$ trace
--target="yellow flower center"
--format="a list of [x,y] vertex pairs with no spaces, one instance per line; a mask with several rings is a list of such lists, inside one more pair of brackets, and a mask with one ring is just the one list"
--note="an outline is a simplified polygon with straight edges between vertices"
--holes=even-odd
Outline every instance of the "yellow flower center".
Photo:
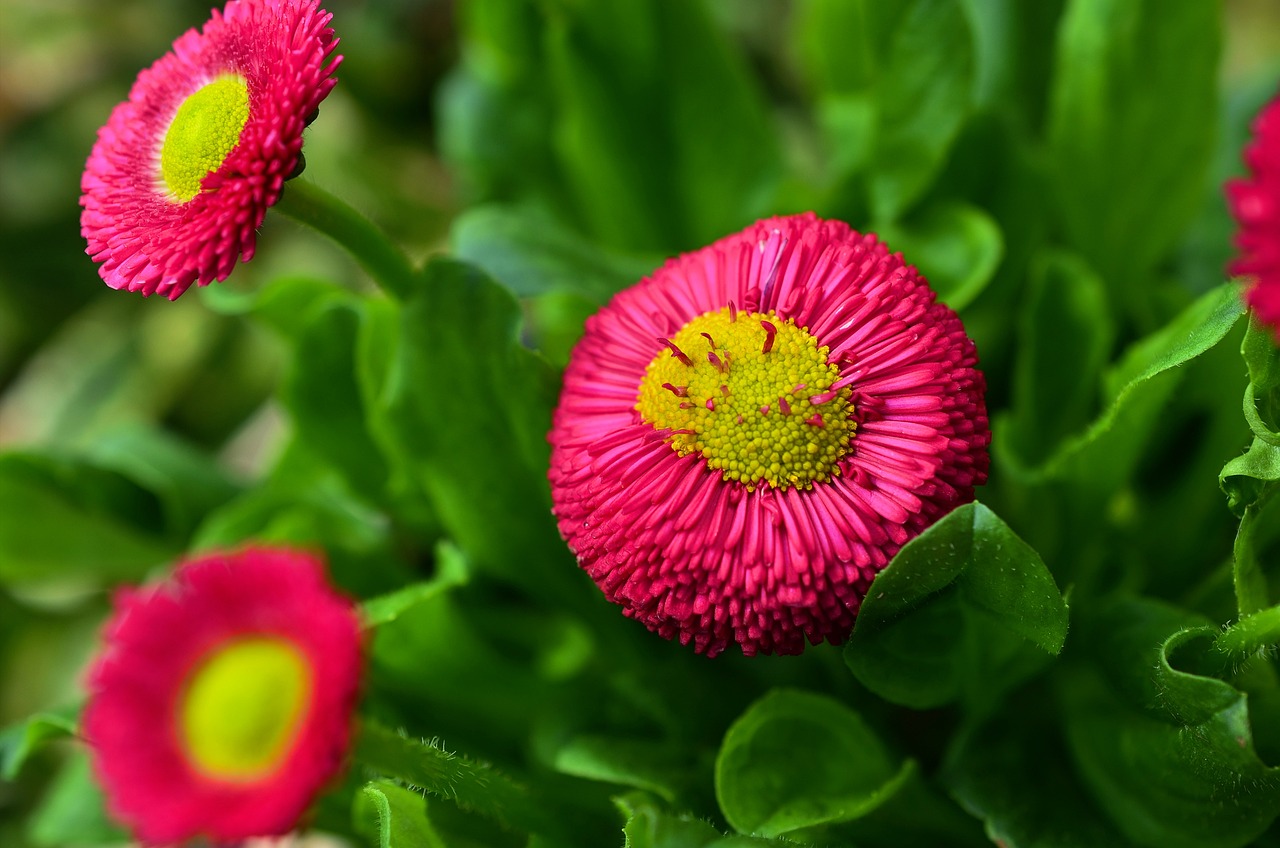
[[642,380],[636,407],[644,420],[657,428],[673,431],[669,443],[681,455],[699,451],[710,467],[722,471],[724,480],[740,481],[751,491],[763,481],[773,487],[808,489],[838,472],[837,464],[847,453],[855,429],[849,388],[837,385],[839,369],[827,361],[828,351],[805,329],[772,313],[741,313],[731,306],[695,317],[670,339],[649,365]]
[[182,102],[167,130],[160,154],[160,170],[162,181],[174,199],[185,203],[200,193],[202,181],[207,174],[218,169],[238,143],[249,116],[249,100],[246,82],[239,76],[227,75],[218,78],[195,91]]
[[213,778],[236,782],[256,781],[274,771],[291,748],[311,697],[312,677],[309,663],[296,646],[282,638],[254,637],[233,642],[210,653],[191,675],[178,709],[180,734],[185,750],[200,772]]

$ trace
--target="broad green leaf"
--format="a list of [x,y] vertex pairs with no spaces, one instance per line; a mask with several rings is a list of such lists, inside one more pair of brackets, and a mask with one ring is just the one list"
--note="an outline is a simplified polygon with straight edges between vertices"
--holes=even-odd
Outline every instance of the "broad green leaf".
[[224,504],[240,491],[240,487],[231,481],[212,457],[201,453],[169,432],[151,426],[129,425],[108,431],[86,446],[85,455],[94,465],[120,473],[157,497],[161,503],[170,537],[185,542],[205,515]]
[[8,517],[0,523],[0,583],[32,582],[68,578],[108,581],[136,580],[177,554],[180,542],[165,537],[156,525],[161,509],[156,497],[116,472],[104,470],[84,461],[33,454],[0,454],[0,516]]
[[862,683],[889,701],[917,708],[933,707],[960,699],[978,707],[990,704],[1062,650],[1067,631],[1067,606],[1042,560],[1002,520],[980,503],[971,503],[955,509],[902,548],[869,588],[844,655],[847,664]]
[[370,848],[446,848],[446,844],[435,831],[427,816],[427,803],[422,795],[386,780],[375,780],[364,785],[354,798],[353,819],[356,830],[365,838]]
[[1105,372],[1103,391],[1105,411],[1082,432],[1066,440],[1048,461],[1034,469],[1022,469],[1002,438],[996,437],[995,455],[1027,481],[1069,480],[1093,492],[1112,494],[1131,476],[1162,409],[1176,388],[1184,365],[1220,343],[1236,324],[1244,310],[1233,286],[1221,286],[1198,299],[1165,327],[1133,344],[1115,366]]
[[521,298],[560,291],[579,294],[599,305],[653,271],[660,263],[660,257],[637,257],[604,248],[569,229],[544,212],[494,204],[473,207],[455,220],[451,232],[451,243],[456,257],[478,266]]
[[496,573],[537,597],[580,604],[589,596],[551,517],[549,486],[545,477],[550,455],[546,439],[557,389],[556,377],[545,361],[519,343],[519,309],[512,296],[473,267],[439,258],[426,265],[418,290],[403,304],[394,361],[381,372],[386,382],[375,391],[381,405],[373,413],[382,420],[375,427],[388,453],[402,464],[401,472],[426,495],[443,528],[477,569]]
[[742,227],[766,211],[767,196],[781,169],[778,141],[757,82],[737,49],[715,25],[701,0],[621,0],[608,4],[560,4],[544,21],[544,46],[556,123],[551,140],[558,164],[572,190],[583,225],[602,240],[618,247],[667,250],[695,248]]
[[914,771],[914,763],[892,755],[858,713],[827,697],[794,690],[776,690],[757,701],[727,731],[716,762],[716,796],[727,821],[742,834],[775,836],[814,826],[849,821],[868,814],[898,792]]
[[959,803],[982,821],[990,842],[1008,848],[1130,848],[1132,843],[1119,832],[1085,790],[1074,770],[1053,705],[1048,703],[1043,686],[1013,694],[999,710],[975,726],[962,727],[953,737],[939,778]]
[[998,225],[982,210],[964,203],[948,202],[932,206],[919,216],[881,229],[878,234],[894,250],[899,252],[925,275],[940,300],[955,310],[962,310],[980,294],[993,277],[1004,253],[1003,237]]
[[689,814],[668,812],[638,791],[615,799],[615,803],[627,818],[623,831],[625,838],[624,848],[759,848],[804,845],[790,839],[778,840],[738,835],[724,836],[709,822]]
[[1019,354],[1015,361],[1015,401],[1011,414],[995,431],[1028,466],[1044,461],[1058,444],[1084,427],[1095,412],[1099,378],[1109,356],[1115,332],[1102,281],[1076,256],[1064,253],[1048,253],[1033,266],[1019,327]]
[[75,715],[79,709],[62,713],[39,713],[0,732],[0,780],[15,781],[24,762],[35,752],[50,741],[74,735],[78,729]]
[[[1228,705],[1199,722],[1185,725],[1172,723],[1125,704],[1092,673],[1082,668],[1064,687],[1068,738],[1077,766],[1097,802],[1134,844],[1168,846],[1172,848],[1210,848],[1246,845],[1268,827],[1280,811],[1280,772],[1263,764],[1253,749],[1246,698],[1240,694]],[[1150,674],[1148,668],[1132,668],[1130,674]]]
[[73,848],[80,846],[118,845],[126,843],[127,835],[110,821],[105,811],[103,795],[92,774],[87,753],[83,749],[72,752],[27,822],[27,838],[32,848]]
[[376,504],[382,497],[388,472],[385,461],[370,433],[356,366],[357,341],[364,318],[362,303],[354,298],[330,298],[309,310],[305,321],[293,337],[294,354],[282,391],[282,398],[291,416],[298,439],[337,470],[358,494]]
[[1062,221],[1069,243],[1109,282],[1114,301],[1143,311],[1146,288],[1139,285],[1194,215],[1201,201],[1214,142],[1222,11],[1219,0],[1172,4],[1160,0],[1070,0],[1059,28],[1051,93],[1048,134]]
[[562,773],[586,779],[610,783],[651,792],[669,803],[674,803],[685,781],[682,771],[682,758],[649,740],[608,736],[597,734],[577,734],[561,742],[551,756],[548,764]]
[[856,171],[864,172],[872,218],[880,228],[898,219],[932,183],[970,110],[973,84],[973,49],[971,33],[960,0],[913,0],[889,5],[861,0],[810,0],[800,7],[796,27],[798,52],[813,85],[835,179],[842,180]]

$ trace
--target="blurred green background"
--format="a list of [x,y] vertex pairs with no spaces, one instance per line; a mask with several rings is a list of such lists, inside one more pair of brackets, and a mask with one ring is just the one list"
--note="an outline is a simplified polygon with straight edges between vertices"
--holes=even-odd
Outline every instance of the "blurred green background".
[[[249,482],[272,461],[284,439],[284,419],[272,398],[285,368],[285,350],[268,329],[236,313],[236,297],[284,274],[338,276],[355,288],[366,284],[346,254],[279,215],[267,216],[257,258],[219,286],[189,293],[176,303],[113,292],[102,284],[79,236],[79,177],[96,132],[139,71],[165,51],[178,33],[207,19],[209,4],[184,0],[4,0],[0,5],[0,451],[29,448],[72,454],[102,450],[103,439],[126,430],[212,454],[233,477]],[[441,163],[437,97],[459,61],[458,11],[450,1],[336,0],[324,5],[334,14],[344,59],[339,80],[307,138],[308,177],[371,215],[417,259],[446,249],[450,223],[472,200],[501,197],[501,187],[465,185]],[[0,726],[74,697],[80,672],[107,604],[97,583],[61,582],[0,591]],[[782,0],[714,0],[714,18],[741,50],[764,87],[792,167],[802,170],[813,145],[813,116],[805,112],[802,79],[786,32],[796,4]],[[1221,84],[1231,129],[1219,142],[1214,180],[1239,171],[1238,153],[1246,121],[1280,76],[1280,5],[1272,0],[1227,0],[1228,23]],[[1228,255],[1229,226],[1220,199],[1208,198],[1199,231],[1214,236],[1186,257],[1212,283]],[[18,785],[0,782],[0,845],[11,845],[8,827],[45,787],[38,774]],[[0,522],[21,522],[20,510],[0,511]],[[1008,389],[996,376],[993,397]]]

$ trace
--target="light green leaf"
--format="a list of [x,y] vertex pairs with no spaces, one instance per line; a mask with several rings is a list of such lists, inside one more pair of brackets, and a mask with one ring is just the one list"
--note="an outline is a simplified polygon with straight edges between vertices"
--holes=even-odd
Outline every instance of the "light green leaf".
[[1003,237],[997,223],[981,209],[961,202],[947,202],[931,206],[919,216],[880,229],[878,235],[894,250],[900,252],[925,275],[941,301],[956,310],[962,310],[982,292],[997,270],[1004,253]]
[[24,762],[34,753],[50,741],[71,736],[77,732],[77,709],[61,713],[39,713],[0,732],[0,780],[15,781]]
[[372,848],[446,848],[446,844],[434,830],[427,816],[426,799],[421,795],[384,779],[366,783],[354,797],[353,818],[356,829]]

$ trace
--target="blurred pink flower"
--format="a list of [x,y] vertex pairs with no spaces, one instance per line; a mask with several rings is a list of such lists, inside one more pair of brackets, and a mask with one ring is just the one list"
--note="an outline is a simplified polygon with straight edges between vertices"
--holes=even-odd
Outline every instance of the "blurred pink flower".
[[1226,187],[1230,208],[1239,225],[1234,241],[1240,254],[1230,265],[1230,273],[1252,278],[1244,299],[1259,321],[1271,327],[1280,341],[1280,96],[1276,96],[1260,113],[1253,124],[1253,138],[1244,151],[1244,158],[1250,172],[1250,177],[1230,181]]
[[252,259],[257,229],[299,164],[306,123],[336,83],[333,74],[342,58],[332,55],[338,42],[328,24],[332,16],[318,8],[318,0],[230,0],[221,14],[216,9],[202,31],[190,30],[175,42],[172,50],[139,74],[127,101],[118,105],[99,134],[82,177],[82,234],[105,282],[112,287],[177,299],[192,283],[203,285],[226,278],[238,261]]
[[204,555],[180,565],[170,579],[158,585],[120,592],[105,630],[103,648],[90,669],[83,732],[90,748],[94,770],[105,792],[109,811],[147,844],[177,843],[200,836],[217,843],[284,834],[294,828],[314,797],[342,769],[349,746],[361,670],[361,627],[353,604],[328,584],[322,562],[308,553],[258,546],[233,553]]
[[975,347],[954,312],[940,303],[916,270],[870,235],[809,215],[764,220],[701,250],[675,258],[594,314],[571,357],[550,437],[553,504],[561,534],[608,599],[653,630],[713,656],[735,641],[745,653],[798,653],[809,642],[846,640],[870,582],[902,545],[955,506],[970,501],[987,474],[990,435]]

